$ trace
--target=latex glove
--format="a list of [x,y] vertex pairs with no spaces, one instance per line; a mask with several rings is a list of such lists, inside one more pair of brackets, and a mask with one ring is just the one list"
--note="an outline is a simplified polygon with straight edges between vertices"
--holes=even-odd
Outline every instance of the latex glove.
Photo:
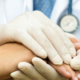
[[73,69],[78,70],[80,71],[80,48],[77,52],[77,56],[73,58],[74,59],[70,62],[72,63],[70,64]]
[[[47,63],[42,60],[42,59],[39,59],[39,58],[33,58],[33,60],[32,60],[35,67],[32,66],[31,64],[24,62],[19,63],[18,67],[21,70],[21,72],[19,71],[13,72],[11,75],[14,79],[21,79],[21,80],[70,80],[61,76],[56,70],[52,68],[50,65],[47,64]],[[26,76],[27,76],[32,79],[27,79]],[[21,73],[21,72],[23,72]],[[25,75],[26,75],[26,76]]]
[[32,13],[28,12],[23,14],[17,17],[5,25],[1,27],[0,28],[0,44],[3,44],[7,42],[19,42],[23,44],[27,47],[38,56],[42,58],[46,58],[48,55],[48,57],[52,63],[57,64],[55,65],[60,65],[64,62],[63,61],[65,62],[63,63],[70,64],[71,58],[72,56],[73,58],[76,54],[75,48],[74,47],[70,40],[68,38],[62,30],[55,24],[45,16],[45,15],[38,11],[34,11],[36,12],[30,12]]
[[[38,71],[29,63],[22,63],[23,66],[21,66],[23,71],[24,70],[25,70],[22,74],[22,71],[16,71],[12,73],[11,72],[11,76],[15,79],[26,80],[47,80],[47,79],[43,77],[43,76],[38,73],[40,72],[36,72]],[[28,72],[27,73],[27,71],[28,71]]]

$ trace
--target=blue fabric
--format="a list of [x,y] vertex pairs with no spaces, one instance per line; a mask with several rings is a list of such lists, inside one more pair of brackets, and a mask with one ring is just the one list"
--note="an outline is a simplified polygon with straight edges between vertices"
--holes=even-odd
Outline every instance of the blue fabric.
[[33,10],[38,10],[42,12],[49,18],[50,18],[51,14],[52,11],[56,0],[33,0]]

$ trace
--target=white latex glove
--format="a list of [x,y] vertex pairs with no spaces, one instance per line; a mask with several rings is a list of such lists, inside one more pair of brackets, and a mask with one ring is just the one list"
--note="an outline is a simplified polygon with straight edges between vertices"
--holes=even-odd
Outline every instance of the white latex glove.
[[42,58],[46,58],[48,55],[48,57],[52,63],[57,64],[55,65],[60,65],[64,62],[63,61],[65,62],[63,63],[70,64],[71,58],[72,56],[73,58],[76,54],[75,48],[74,47],[70,40],[68,38],[62,30],[55,24],[45,16],[45,15],[38,11],[34,11],[36,12],[30,12],[32,13],[28,12],[23,14],[17,17],[5,25],[1,27],[0,28],[0,44],[3,44],[7,42],[19,42],[26,46],[27,47],[32,51],[38,56]]
[[[14,79],[20,79],[20,80],[70,80],[63,77],[58,72],[56,72],[56,70],[54,69],[52,67],[42,60],[42,59],[39,58],[33,58],[32,62],[33,62],[34,65],[34,67],[30,64],[25,62],[21,62],[21,63],[19,63],[18,67],[21,70],[21,72],[19,71],[13,72],[11,75]],[[23,72],[21,73],[21,72]]]
[[70,64],[73,69],[75,70],[79,70],[80,72],[80,50],[77,51],[77,56],[76,56],[72,59],[71,64]]

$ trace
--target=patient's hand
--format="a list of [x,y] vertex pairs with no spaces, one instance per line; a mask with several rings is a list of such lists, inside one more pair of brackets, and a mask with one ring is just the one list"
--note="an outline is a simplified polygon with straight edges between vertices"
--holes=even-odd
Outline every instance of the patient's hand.
[[21,44],[15,43],[10,43],[6,44],[2,46],[0,46],[0,80],[9,78],[10,77],[10,73],[11,73],[16,70],[18,69],[17,66],[19,62],[27,62],[31,63],[32,58],[35,56],[32,52]]

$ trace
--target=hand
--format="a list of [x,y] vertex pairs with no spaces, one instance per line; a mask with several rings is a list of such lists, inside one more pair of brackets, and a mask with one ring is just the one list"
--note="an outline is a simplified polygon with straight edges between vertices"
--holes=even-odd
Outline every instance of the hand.
[[54,63],[56,65],[60,65],[64,62],[63,61],[65,62],[63,63],[70,64],[72,57],[74,57],[76,54],[75,48],[74,47],[70,40],[68,38],[62,30],[55,24],[51,21],[44,15],[40,12],[38,11],[34,11],[36,12],[28,12],[21,15],[17,17],[5,25],[2,26],[0,30],[0,44],[3,44],[7,42],[19,42],[23,44],[27,47],[38,56],[42,58],[46,58],[48,55],[48,57],[52,63]]
[[[55,67],[57,68],[54,69],[54,65],[51,63],[49,63],[50,65],[47,64],[42,60],[38,58],[33,58],[33,61],[32,59],[34,66],[34,68],[31,64],[24,62],[19,63],[18,68],[22,71],[20,72],[21,71],[16,71],[11,74],[12,77],[16,80],[16,79],[27,80],[69,80],[69,78],[71,78],[70,80],[80,80],[80,75],[79,77],[80,73],[77,71],[76,73],[72,70],[70,66],[66,65],[58,66],[60,67],[56,66]],[[71,77],[70,76],[66,76],[67,71],[68,72],[69,72],[71,76]],[[63,76],[62,76],[55,71],[57,70],[60,74],[61,72]],[[65,75],[65,77],[69,77],[67,78],[62,77]],[[42,78],[41,76],[42,74]],[[64,75],[63,74],[64,72]]]
[[[19,63],[18,67],[21,70],[21,72],[19,71],[14,72],[11,75],[15,79],[21,79],[21,80],[70,80],[61,76],[58,72],[56,72],[57,71],[45,62],[42,60],[38,58],[33,58],[33,60],[32,61],[34,65],[34,67],[30,64],[25,62],[21,62],[21,63]],[[29,77],[29,79],[27,79],[27,75]],[[33,73],[31,74],[31,73]],[[22,72],[22,73],[21,73]],[[26,75],[26,76],[25,76]]]

